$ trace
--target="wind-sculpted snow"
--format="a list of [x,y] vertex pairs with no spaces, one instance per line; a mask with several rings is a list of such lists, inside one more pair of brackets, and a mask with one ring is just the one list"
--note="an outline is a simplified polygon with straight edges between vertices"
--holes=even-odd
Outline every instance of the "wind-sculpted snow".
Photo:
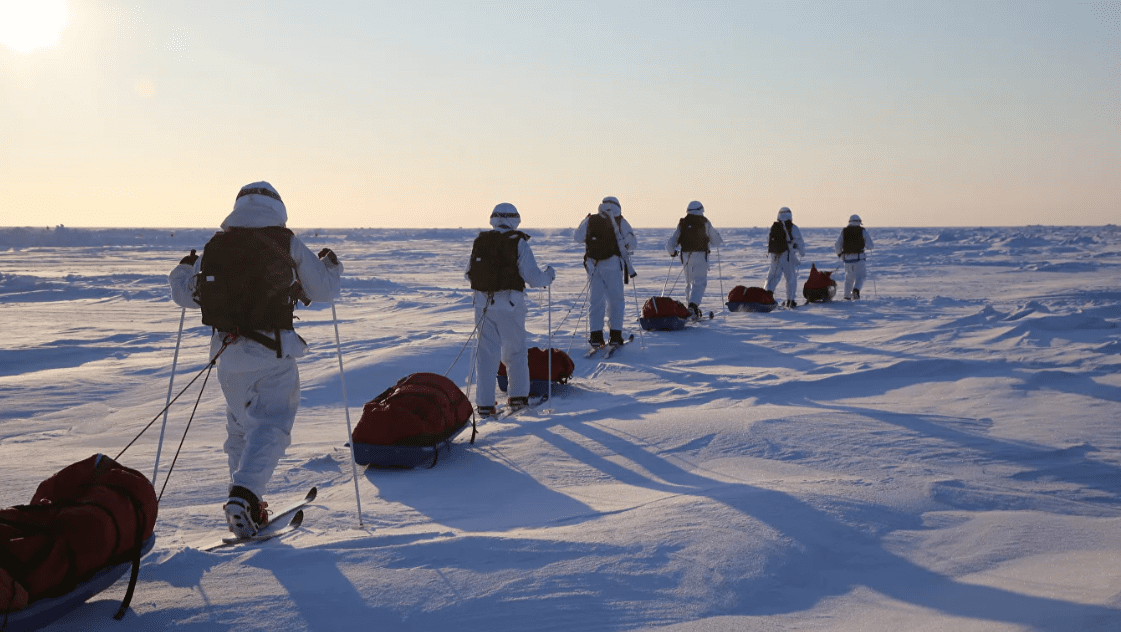
[[[637,278],[627,285],[626,329],[637,337],[608,361],[582,359],[587,324],[583,249],[566,230],[528,230],[538,263],[558,270],[553,289],[527,291],[529,345],[551,344],[577,359],[572,380],[534,413],[480,424],[474,446],[462,439],[429,470],[358,470],[363,512],[359,527],[346,432],[347,413],[356,423],[363,404],[405,375],[420,371],[446,374],[473,395],[473,296],[463,275],[475,230],[297,229],[312,250],[330,246],[344,262],[343,296],[334,303],[299,308],[296,328],[311,346],[301,366],[302,400],[290,447],[265,495],[279,504],[317,484],[320,491],[299,532],[260,546],[206,553],[199,548],[223,535],[225,405],[212,374],[203,393],[210,329],[169,301],[165,275],[190,248],[202,249],[212,229],[0,229],[0,502],[25,504],[41,479],[96,451],[113,456],[164,408],[176,342],[180,342],[175,392],[198,378],[171,409],[156,486],[163,490],[171,453],[192,421],[161,503],[155,551],[145,558],[131,614],[108,622],[124,589],[118,584],[46,630],[247,630],[451,629],[462,630],[912,630],[1017,631],[1114,630],[1121,615],[1121,287],[1121,230],[1107,227],[876,228],[863,298],[760,313],[725,313],[722,299],[736,285],[764,285],[766,227],[728,228],[712,215],[727,244],[712,253],[705,307],[718,315],[677,332],[642,332],[635,322],[638,305],[659,293],[681,298],[680,264],[662,248],[671,229],[638,229]],[[800,275],[813,263],[844,281],[832,247],[840,228],[804,228],[808,249]],[[121,459],[145,473],[152,471],[161,423],[156,423]],[[343,407],[336,326],[349,396]]]

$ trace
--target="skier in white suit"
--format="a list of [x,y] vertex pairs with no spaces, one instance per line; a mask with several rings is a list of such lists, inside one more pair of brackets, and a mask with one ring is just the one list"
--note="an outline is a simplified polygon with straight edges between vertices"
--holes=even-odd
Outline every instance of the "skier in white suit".
[[805,256],[805,245],[799,228],[793,224],[791,210],[787,207],[782,207],[778,213],[776,222],[772,225],[768,242],[768,250],[770,258],[770,268],[765,288],[769,292],[774,292],[781,277],[785,276],[787,293],[787,299],[782,305],[792,308],[796,307],[797,269],[800,260],[798,256]]
[[239,537],[251,536],[268,521],[267,505],[261,498],[280,458],[292,441],[290,435],[300,400],[300,385],[296,359],[306,354],[307,344],[291,327],[296,300],[327,302],[339,296],[342,266],[333,252],[325,247],[317,256],[286,227],[287,210],[276,189],[264,181],[248,184],[239,191],[232,210],[200,258],[193,250],[168,274],[172,300],[184,308],[203,308],[203,323],[215,326],[211,341],[211,357],[218,353],[217,376],[227,403],[227,439],[224,445],[230,473],[229,497],[224,507],[229,528]]
[[860,215],[852,214],[849,219],[848,224],[841,232],[835,244],[835,252],[843,260],[845,268],[845,284],[844,299],[849,300],[855,300],[860,299],[860,292],[866,278],[866,256],[865,251],[874,248],[873,243],[867,229],[863,228]]
[[676,230],[667,241],[666,250],[672,257],[680,254],[686,282],[686,301],[693,318],[698,320],[701,315],[700,306],[707,286],[708,258],[710,248],[724,245],[719,233],[704,216],[704,207],[698,200],[688,204],[686,216],[680,220]]
[[557,276],[551,265],[541,270],[528,243],[530,237],[516,228],[520,225],[520,215],[514,204],[502,203],[494,207],[490,219],[493,230],[480,233],[474,243],[466,275],[474,292],[475,319],[477,324],[478,346],[476,361],[476,403],[479,414],[485,417],[495,414],[497,373],[501,362],[506,365],[508,380],[508,406],[512,411],[527,407],[530,384],[525,322],[527,315],[524,287],[548,287]]
[[595,214],[588,214],[574,232],[574,240],[586,246],[584,265],[589,281],[589,312],[588,321],[590,330],[589,343],[596,347],[604,344],[603,329],[606,311],[610,332],[609,344],[623,345],[622,330],[625,306],[624,284],[626,279],[633,278],[636,274],[630,264],[630,255],[637,247],[637,240],[630,224],[621,214],[621,204],[615,196],[604,197]]

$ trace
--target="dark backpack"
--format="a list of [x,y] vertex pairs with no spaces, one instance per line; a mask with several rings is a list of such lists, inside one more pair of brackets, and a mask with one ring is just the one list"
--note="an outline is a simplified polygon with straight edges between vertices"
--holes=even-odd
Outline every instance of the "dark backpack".
[[468,274],[472,289],[484,292],[494,292],[506,290],[524,291],[525,283],[518,269],[517,256],[520,239],[528,240],[530,236],[519,231],[504,231],[493,230],[481,232],[474,242],[472,250]]
[[365,405],[361,419],[354,429],[351,439],[356,443],[380,446],[433,446],[461,428],[472,415],[472,407],[467,397],[450,379],[435,373],[414,373],[402,379]]
[[691,315],[689,309],[682,303],[670,297],[660,296],[652,297],[645,302],[642,309],[642,318],[655,318],[670,317],[687,318]]
[[784,222],[775,221],[770,230],[768,244],[768,252],[774,254],[780,254],[788,252],[792,238],[789,230],[789,226],[784,226]]
[[[272,226],[259,228],[233,227],[215,234],[206,245],[195,289],[195,299],[202,309],[202,322],[220,331],[243,335],[277,351],[280,357],[279,330],[293,328],[293,310],[302,293],[295,271],[295,264],[289,251],[293,233],[285,227]],[[256,330],[277,332],[276,341],[256,334]]]
[[709,241],[706,228],[708,223],[707,218],[699,215],[687,215],[680,220],[678,225],[679,237],[678,241],[681,252],[702,252],[709,253]]
[[842,231],[842,254],[856,254],[863,253],[866,247],[863,227],[859,226],[846,226]]
[[[615,229],[611,224],[612,220],[597,212],[596,214],[589,214],[585,239],[586,249],[586,258],[598,261],[604,260],[614,256],[621,256]],[[618,226],[621,226],[622,217],[614,219]]]
[[65,595],[102,569],[133,560],[137,569],[141,548],[152,535],[158,511],[156,494],[149,480],[139,472],[119,464],[109,457],[98,454],[63,469],[41,483],[29,504],[0,510],[0,613],[19,610],[40,599]]

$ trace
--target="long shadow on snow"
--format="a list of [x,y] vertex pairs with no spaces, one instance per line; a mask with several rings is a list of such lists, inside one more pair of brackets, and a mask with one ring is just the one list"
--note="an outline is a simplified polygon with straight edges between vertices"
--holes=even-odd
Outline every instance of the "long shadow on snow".
[[[996,438],[979,432],[969,432],[961,427],[961,419],[941,416],[896,413],[868,408],[830,404],[821,404],[825,410],[860,415],[910,431],[922,437],[933,438],[954,444],[954,454],[960,456],[971,452],[979,453],[976,464],[1004,464],[1024,469],[1009,478],[1018,481],[1064,482],[1090,492],[1080,491],[1077,498],[1070,490],[1052,491],[1033,491],[1033,495],[1043,495],[1064,505],[1063,515],[1093,515],[1114,516],[1121,515],[1117,506],[1121,501],[1121,467],[1093,459],[1089,456],[1098,450],[1093,445],[1083,444],[1063,449],[1033,443]],[[937,499],[963,509],[976,510],[1004,503],[1003,509],[1014,510],[1023,509],[1049,511],[1023,496],[1022,490],[987,490],[966,494],[965,483],[940,483],[933,490]],[[981,505],[969,498],[983,495],[989,499]]]
[[[481,435],[474,447],[466,446],[465,438],[454,444],[449,452],[441,452],[437,466],[431,469],[422,467],[410,470],[366,469],[365,476],[368,482],[376,487],[383,501],[400,503],[410,507],[430,518],[433,522],[466,531],[488,532],[545,526],[577,517],[595,515],[594,511],[585,504],[543,485],[493,449],[487,448]],[[456,490],[455,494],[431,493],[432,489]],[[472,480],[486,481],[485,485],[470,484]]]
[[[332,629],[364,628],[391,623],[393,629],[513,629],[558,630],[589,629],[588,621],[599,622],[591,629],[619,629],[636,623],[631,603],[653,599],[667,600],[674,586],[655,572],[677,548],[671,547],[654,550],[608,544],[478,536],[469,536],[378,547],[375,540],[367,548],[335,550],[328,546],[276,556],[258,555],[249,563],[272,573],[291,597],[301,615],[313,630],[330,623]],[[362,569],[377,569],[371,575]]]
[[[795,542],[787,556],[771,561],[760,579],[748,579],[726,589],[739,600],[734,613],[757,615],[782,614],[810,609],[826,597],[847,594],[860,585],[915,605],[936,609],[952,615],[1028,625],[1054,620],[1068,627],[1118,617],[1118,610],[1014,593],[1009,591],[957,582],[885,550],[880,538],[853,527],[791,495],[740,483],[723,483],[689,472],[635,443],[579,421],[564,426],[604,446],[617,455],[633,461],[655,477],[647,476],[612,462],[546,428],[526,425],[526,431],[552,443],[578,460],[611,475],[625,483],[649,489],[706,497],[765,523]],[[897,516],[905,528],[917,528],[916,516]]]

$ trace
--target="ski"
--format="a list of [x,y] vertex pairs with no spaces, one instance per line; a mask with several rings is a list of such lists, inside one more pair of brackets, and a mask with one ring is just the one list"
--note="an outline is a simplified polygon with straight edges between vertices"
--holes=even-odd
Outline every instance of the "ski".
[[223,548],[236,546],[241,544],[260,543],[292,532],[301,526],[304,516],[303,508],[295,511],[288,522],[278,526],[276,522],[272,521],[263,529],[251,536],[244,538],[222,538],[221,542],[212,545],[203,549],[208,552]]
[[623,346],[630,342],[634,340],[634,334],[630,334],[628,338],[624,339],[623,343],[618,345],[608,345],[608,348],[602,359],[606,360],[612,357],[615,352]]
[[508,404],[497,404],[495,414],[482,418],[485,420],[497,420],[519,415],[527,411],[533,411],[541,404],[548,400],[546,396],[536,397],[531,396],[530,401],[528,406],[515,410],[510,410]]
[[622,344],[616,345],[611,345],[609,342],[602,345],[593,346],[593,348],[584,355],[585,359],[589,359],[596,355],[599,352],[606,349],[607,351],[604,355],[603,359],[607,359],[620,347],[630,342],[634,339],[634,334],[630,334],[628,338],[624,339]]
[[[260,542],[288,533],[302,524],[303,514],[302,509],[317,497],[317,487],[312,487],[303,498],[290,504],[275,512],[270,518],[269,522],[254,535],[247,538],[225,537],[219,542],[202,549],[208,551],[241,543]],[[286,520],[290,515],[291,519]]]
[[584,359],[590,359],[600,351],[606,348],[608,346],[606,343],[602,345],[595,345],[585,354]]

